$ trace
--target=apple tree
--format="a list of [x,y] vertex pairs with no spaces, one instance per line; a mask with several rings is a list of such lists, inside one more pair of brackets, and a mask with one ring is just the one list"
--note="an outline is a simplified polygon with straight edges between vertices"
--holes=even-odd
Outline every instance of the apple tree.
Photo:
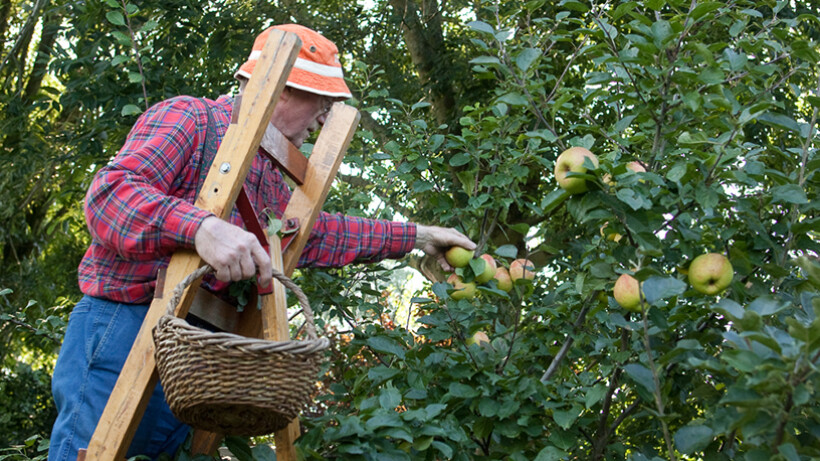
[[[461,228],[502,265],[526,256],[538,267],[534,281],[519,281],[509,294],[492,282],[479,286],[477,297],[455,300],[443,274],[424,261],[412,261],[430,280],[411,297],[409,310],[396,310],[396,279],[403,272],[384,266],[304,273],[300,280],[319,303],[335,346],[317,405],[298,446],[309,459],[688,459],[799,460],[820,457],[820,406],[818,402],[820,335],[817,121],[820,92],[817,2],[567,1],[483,2],[450,17],[446,36],[471,65],[466,79],[476,83],[458,94],[460,105],[451,120],[438,118],[437,99],[405,100],[390,95],[389,74],[363,64],[354,78],[361,87],[360,108],[392,130],[385,139],[366,129],[358,141],[367,156],[352,164],[380,201],[376,212]],[[588,172],[568,175],[586,181],[589,191],[571,194],[558,187],[553,173],[558,154],[575,145],[595,153],[599,165],[587,161]],[[732,265],[731,283],[716,294],[704,294],[689,283],[700,275],[689,263],[706,252],[724,255]],[[633,276],[642,284],[637,308],[630,312],[617,304],[611,292],[621,273]],[[328,203],[342,211],[362,210],[360,191],[342,186]],[[491,343],[467,344],[477,330],[487,333]]]

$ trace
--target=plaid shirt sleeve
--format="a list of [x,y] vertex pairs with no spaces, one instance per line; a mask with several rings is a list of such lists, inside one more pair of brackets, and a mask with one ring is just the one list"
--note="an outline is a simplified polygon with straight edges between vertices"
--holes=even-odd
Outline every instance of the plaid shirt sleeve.
[[303,266],[328,267],[339,267],[355,262],[373,262],[385,259],[395,259],[403,256],[413,249],[415,243],[416,229],[415,224],[369,219],[321,212],[314,225],[308,243],[302,253],[299,264]]
[[[378,261],[384,259],[394,259],[402,257],[413,249],[416,238],[416,224],[378,220],[320,212],[310,234],[309,239],[301,255],[298,263],[299,267],[339,267],[355,262],[365,263]],[[290,190],[279,171],[268,167],[264,185],[259,186],[265,195],[259,209],[266,208],[273,211],[276,217],[281,219],[291,195]]]
[[188,191],[185,186],[196,180],[191,175],[198,169],[190,167],[191,162],[200,160],[193,155],[194,147],[202,143],[206,124],[197,120],[199,116],[189,99],[177,98],[153,107],[138,120],[122,149],[109,165],[102,168],[95,178],[86,196],[85,213],[88,227],[94,240],[127,260],[149,260],[172,253],[177,247],[192,247],[195,233],[202,221],[211,214],[195,207],[183,197]]

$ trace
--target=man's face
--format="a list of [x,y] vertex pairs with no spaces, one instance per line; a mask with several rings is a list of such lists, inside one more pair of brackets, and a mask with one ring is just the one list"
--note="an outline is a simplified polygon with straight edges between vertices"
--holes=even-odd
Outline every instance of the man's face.
[[279,131],[297,147],[300,147],[313,131],[318,130],[324,123],[334,99],[329,97],[315,94],[293,88],[286,87],[275,107],[271,122]]

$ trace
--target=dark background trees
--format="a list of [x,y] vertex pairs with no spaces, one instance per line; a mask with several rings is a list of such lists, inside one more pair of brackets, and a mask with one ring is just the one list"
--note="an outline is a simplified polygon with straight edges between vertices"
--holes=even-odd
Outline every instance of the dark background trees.
[[[78,297],[75,269],[88,241],[80,206],[92,173],[114,155],[137,116],[149,105],[178,94],[214,97],[232,90],[232,75],[262,28],[273,23],[298,22],[320,30],[339,45],[363,121],[327,205],[327,210],[459,227],[503,263],[526,255],[540,267],[538,279],[507,298],[485,288],[474,301],[449,301],[439,272],[416,256],[403,261],[426,275],[388,264],[301,273],[298,280],[321,312],[326,333],[337,339],[318,402],[300,446],[308,456],[335,458],[602,459],[606,458],[803,459],[820,456],[820,414],[817,397],[820,330],[817,271],[817,109],[820,104],[817,2],[579,1],[482,2],[389,0],[366,5],[338,0],[324,2],[94,1],[10,1],[0,4],[0,143],[5,166],[0,172],[0,259],[2,381],[0,447],[21,443],[30,435],[49,432],[48,377],[71,305]],[[586,194],[567,198],[556,186],[551,170],[558,153],[573,144],[590,148],[602,163],[589,178],[598,185]],[[721,297],[705,297],[687,288],[685,271],[692,258],[709,250],[729,255],[735,269],[734,283]],[[649,293],[644,314],[626,314],[607,294],[621,272],[635,272]],[[465,346],[464,339],[478,329],[490,333],[492,347]],[[635,159],[649,171],[634,175],[624,166]]]

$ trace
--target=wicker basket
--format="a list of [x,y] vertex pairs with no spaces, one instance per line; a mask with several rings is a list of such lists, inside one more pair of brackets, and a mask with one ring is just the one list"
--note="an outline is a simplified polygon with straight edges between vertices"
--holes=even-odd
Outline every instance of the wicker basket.
[[269,434],[285,427],[310,401],[314,391],[323,350],[329,346],[328,338],[317,338],[311,309],[304,293],[287,277],[275,270],[273,275],[296,294],[305,315],[308,340],[273,341],[249,338],[229,333],[216,333],[192,326],[173,314],[185,288],[213,268],[206,265],[191,274],[176,287],[168,305],[168,311],[159,321],[153,332],[156,362],[161,382],[170,407],[179,420],[194,427],[228,435],[252,436]]

